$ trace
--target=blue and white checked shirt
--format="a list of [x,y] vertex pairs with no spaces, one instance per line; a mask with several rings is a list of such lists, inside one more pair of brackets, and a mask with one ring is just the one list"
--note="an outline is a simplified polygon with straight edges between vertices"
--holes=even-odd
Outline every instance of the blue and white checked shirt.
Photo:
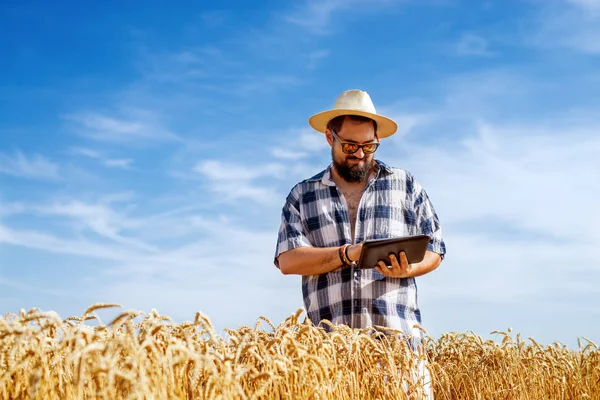
[[[414,327],[415,323],[421,324],[421,315],[417,301],[417,286],[414,278],[389,278],[372,269],[361,270],[353,267],[344,267],[322,275],[302,277],[302,292],[307,315],[315,325],[324,319],[336,324],[344,324],[354,328],[364,328],[378,325],[400,330],[418,340],[422,337],[422,332]],[[417,180],[408,172],[402,169],[390,167],[376,159],[375,172],[366,186],[357,213],[354,244],[367,240],[422,234],[427,234],[431,238],[428,248],[444,257],[446,249],[439,220],[428,196]],[[282,253],[302,246],[317,247],[336,247],[352,242],[349,213],[344,198],[331,178],[331,165],[320,173],[295,185],[291,190],[283,207],[275,255],[275,265],[279,267],[277,257]]]

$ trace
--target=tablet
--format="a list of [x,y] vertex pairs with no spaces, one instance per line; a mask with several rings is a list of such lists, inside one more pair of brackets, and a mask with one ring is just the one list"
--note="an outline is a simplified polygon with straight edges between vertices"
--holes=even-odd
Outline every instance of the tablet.
[[381,239],[368,240],[364,242],[359,260],[356,267],[363,269],[374,268],[381,259],[388,265],[392,265],[388,255],[392,253],[396,254],[400,263],[399,255],[401,251],[405,252],[409,263],[414,264],[422,261],[425,255],[430,239],[429,235],[414,235],[401,237]]

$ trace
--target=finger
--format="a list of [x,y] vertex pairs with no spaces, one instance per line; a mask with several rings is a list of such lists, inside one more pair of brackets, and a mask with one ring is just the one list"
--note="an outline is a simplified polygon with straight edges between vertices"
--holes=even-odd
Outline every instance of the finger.
[[379,265],[376,268],[377,271],[381,274],[385,276],[390,276],[390,270],[386,267],[385,266],[383,267]]
[[403,250],[400,254],[400,264],[402,269],[404,270],[408,270],[410,269],[410,265],[408,262],[408,260],[405,252]]
[[394,253],[390,253],[389,256],[391,263],[392,269],[401,268],[401,266],[397,257]]
[[392,268],[392,267],[382,260],[380,260],[377,265],[381,267],[384,270],[388,270]]

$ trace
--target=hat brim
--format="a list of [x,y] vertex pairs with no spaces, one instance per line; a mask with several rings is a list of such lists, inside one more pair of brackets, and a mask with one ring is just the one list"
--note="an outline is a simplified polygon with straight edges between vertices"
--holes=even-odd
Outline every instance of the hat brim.
[[337,109],[333,110],[330,110],[315,114],[309,118],[309,123],[311,127],[319,132],[324,133],[330,120],[336,117],[344,115],[356,115],[370,118],[376,121],[378,129],[377,130],[379,138],[385,138],[393,135],[397,131],[398,127],[395,121],[387,117],[380,115],[367,112],[349,109]]

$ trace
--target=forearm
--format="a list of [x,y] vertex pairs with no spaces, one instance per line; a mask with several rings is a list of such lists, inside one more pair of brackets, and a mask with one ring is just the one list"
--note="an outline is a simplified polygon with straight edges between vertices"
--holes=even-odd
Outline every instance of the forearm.
[[306,276],[311,275],[318,275],[330,272],[343,266],[338,253],[339,247],[318,248],[320,247],[300,247],[283,253],[279,257],[279,266],[282,273],[286,275],[291,274]]
[[441,262],[441,258],[439,254],[428,250],[425,255],[422,261],[411,265],[411,271],[410,275],[414,277],[421,276],[426,274],[434,270],[439,266]]

